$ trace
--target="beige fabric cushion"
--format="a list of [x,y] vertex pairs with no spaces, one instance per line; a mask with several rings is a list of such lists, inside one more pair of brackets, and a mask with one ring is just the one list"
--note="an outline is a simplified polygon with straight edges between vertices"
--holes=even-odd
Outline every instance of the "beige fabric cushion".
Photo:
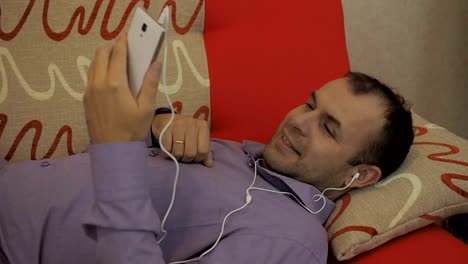
[[[134,1],[104,1],[99,6],[100,1],[73,1],[60,0],[48,2],[45,6],[44,1],[1,1],[0,58],[0,156],[12,161],[66,156],[84,151],[89,141],[82,106],[82,96],[86,84],[88,67],[97,46],[107,43],[112,43],[119,33],[126,30],[135,8]],[[209,119],[209,84],[207,62],[203,37],[204,21],[204,1],[192,0],[171,1],[175,23],[171,24],[169,35],[168,86],[171,98],[179,111],[186,115],[194,115]],[[137,5],[142,6],[147,2],[149,14],[157,18],[165,1],[156,1],[139,1]],[[157,106],[167,106],[164,96],[160,92]]]
[[326,223],[328,234],[333,252],[338,260],[350,259],[358,254],[376,247],[394,238],[455,214],[468,212],[468,142],[463,139],[436,125],[430,123],[414,114],[416,133],[415,141],[405,162],[397,171],[382,182],[362,189],[351,191],[337,202],[336,208]]

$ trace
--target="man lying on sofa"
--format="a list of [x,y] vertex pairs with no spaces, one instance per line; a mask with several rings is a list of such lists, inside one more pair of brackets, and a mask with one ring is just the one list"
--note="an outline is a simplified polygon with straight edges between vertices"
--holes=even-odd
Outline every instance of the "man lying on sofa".
[[[363,74],[349,73],[344,78],[331,81],[304,100],[305,104],[291,110],[267,145],[246,141],[242,144],[220,140],[210,140],[207,123],[178,115],[169,132],[163,136],[163,143],[181,162],[174,203],[166,222],[164,217],[170,205],[176,165],[155,149],[148,148],[144,141],[151,124],[157,135],[169,115],[158,115],[153,119],[153,110],[161,66],[155,62],[147,71],[140,96],[135,100],[129,90],[126,72],[126,38],[123,34],[114,45],[99,48],[90,67],[84,105],[92,144],[88,153],[57,160],[23,162],[8,165],[4,163],[0,171],[0,263],[138,263],[151,264],[188,260],[206,263],[327,263],[327,234],[322,226],[334,207],[333,200],[350,190],[372,184],[392,173],[403,161],[413,141],[412,119],[403,99],[378,81]],[[161,228],[162,221],[167,234]]]

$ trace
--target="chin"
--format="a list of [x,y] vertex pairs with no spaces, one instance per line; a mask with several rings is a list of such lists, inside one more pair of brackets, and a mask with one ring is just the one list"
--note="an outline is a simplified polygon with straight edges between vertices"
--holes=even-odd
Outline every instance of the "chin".
[[275,149],[274,145],[271,141],[265,148],[263,155],[263,158],[265,162],[265,165],[271,170],[277,173],[279,173],[286,176],[290,176],[289,175],[288,171],[287,173],[288,163],[282,155]]
[[273,165],[277,163],[277,157],[276,159],[277,154],[272,146],[272,141],[265,146],[263,154],[263,158],[268,168],[273,168],[272,163]]

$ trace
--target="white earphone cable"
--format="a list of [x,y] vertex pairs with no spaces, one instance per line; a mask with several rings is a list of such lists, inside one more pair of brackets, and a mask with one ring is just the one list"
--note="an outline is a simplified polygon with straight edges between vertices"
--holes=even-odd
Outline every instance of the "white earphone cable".
[[303,208],[311,214],[317,214],[321,212],[325,208],[326,204],[326,200],[324,196],[324,192],[331,190],[343,190],[347,188],[359,177],[359,172],[352,176],[352,180],[345,187],[339,188],[328,188],[324,190],[321,194],[317,194],[313,196],[314,203],[322,199],[323,203],[319,210],[315,211],[315,212],[311,210],[301,201],[293,194],[289,192],[278,191],[256,187],[254,187],[257,175],[257,163],[262,159],[258,159],[255,161],[254,172],[254,177],[251,183],[245,191],[246,195],[245,203],[241,206],[227,213],[223,219],[220,232],[214,244],[210,248],[205,251],[198,257],[186,260],[171,262],[168,264],[181,264],[200,260],[209,253],[214,250],[222,238],[227,220],[231,215],[242,210],[251,203],[252,199],[250,192],[250,190],[256,190],[268,192],[273,193],[284,194],[292,196]]
[[168,122],[162,130],[159,136],[159,144],[164,153],[170,157],[173,161],[176,167],[176,171],[173,185],[171,199],[169,205],[163,218],[161,222],[161,228],[162,236],[157,242],[159,245],[167,235],[167,230],[165,230],[165,225],[168,217],[172,209],[175,199],[176,191],[180,168],[177,160],[164,146],[162,140],[163,137],[168,128],[172,123],[174,119],[175,115],[175,111],[170,98],[168,94],[167,87],[167,62],[168,44],[167,46],[169,31],[169,9],[168,5],[163,11],[161,15],[166,16],[166,19],[164,25],[165,29],[164,48],[163,66],[162,73],[162,84],[164,92],[167,102],[170,107],[171,111],[171,116]]
[[[245,202],[243,205],[227,213],[223,219],[220,232],[215,242],[210,248],[205,251],[199,256],[198,257],[186,260],[171,262],[168,264],[181,264],[200,260],[209,253],[215,249],[219,242],[222,238],[223,233],[224,235],[224,230],[227,219],[233,214],[245,208],[249,203],[250,202]],[[255,166],[254,171],[254,178],[249,186],[246,190],[246,195],[250,195],[248,191],[251,187],[252,188],[255,182],[257,173],[257,166]]]

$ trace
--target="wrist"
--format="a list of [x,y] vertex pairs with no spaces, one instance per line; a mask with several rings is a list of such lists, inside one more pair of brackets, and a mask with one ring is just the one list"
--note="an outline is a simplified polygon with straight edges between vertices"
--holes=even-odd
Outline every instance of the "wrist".
[[[160,147],[158,139],[159,135],[155,135],[155,119],[153,119],[153,122],[150,129],[151,143],[151,147],[155,147],[158,148]],[[172,112],[171,108],[167,107],[160,107],[155,110],[154,117],[159,116],[157,115],[171,114]],[[178,115],[177,110],[176,112],[174,108],[174,113]]]
[[[167,114],[172,113],[172,111],[170,107],[160,107],[156,109],[154,115],[155,116],[162,114]],[[177,110],[176,112],[174,108],[174,113],[177,114]]]

